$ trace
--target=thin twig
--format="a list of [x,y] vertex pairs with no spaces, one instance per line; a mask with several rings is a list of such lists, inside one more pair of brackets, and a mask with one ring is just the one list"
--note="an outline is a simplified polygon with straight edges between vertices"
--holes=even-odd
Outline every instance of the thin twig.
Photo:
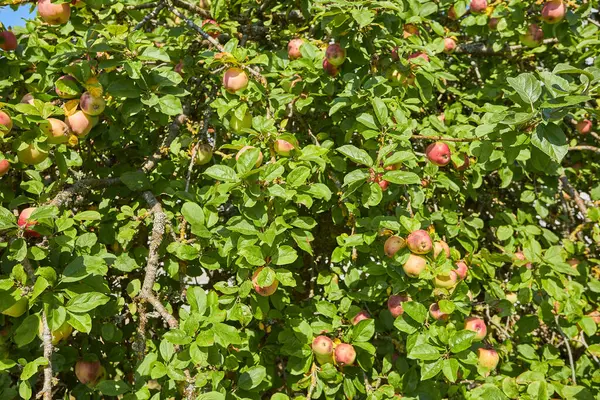
[[560,177],[563,188],[567,190],[569,194],[574,200],[577,206],[582,214],[585,221],[589,221],[588,216],[587,218],[588,213],[587,207],[577,191],[570,183],[566,175]]
[[182,125],[186,122],[188,118],[189,108],[187,104],[184,104],[183,109],[183,113],[178,115],[173,121],[170,126],[168,135],[164,139],[160,147],[144,164],[141,168],[143,172],[147,173],[154,168],[156,164],[163,156],[163,149],[169,147],[173,141],[178,135]]
[[[587,349],[589,349],[589,345],[587,343],[585,339],[585,335],[583,331],[582,331],[580,335],[580,337],[579,342]],[[596,356],[590,352],[591,357],[593,358],[596,363],[600,364],[600,359]]]
[[153,11],[149,13],[134,27],[132,31],[134,32],[138,30],[144,26],[147,22],[157,17],[161,10],[165,8],[166,6],[165,2],[161,1],[158,5]]
[[481,141],[481,139],[479,138],[456,138],[437,136],[412,135],[409,139],[426,140],[440,141],[455,142],[470,142]]
[[600,148],[589,145],[577,145],[579,146],[575,146],[569,147],[569,151],[591,151],[595,152],[600,153]]
[[210,18],[211,16],[210,12],[201,8],[198,6],[194,4],[189,3],[185,1],[179,0],[172,0],[172,1],[174,5],[182,8],[193,13],[195,13],[205,18]]
[[554,318],[558,330],[560,334],[561,334],[563,338],[563,342],[564,342],[567,349],[570,364],[572,375],[573,384],[577,386],[575,367],[571,348],[569,343],[569,339],[568,338],[560,326],[559,322],[559,318],[556,314]]
[[485,307],[485,311],[488,321],[495,327],[505,336],[505,340],[507,339],[511,339],[511,335],[500,325],[493,320],[490,314],[489,307],[487,304]]

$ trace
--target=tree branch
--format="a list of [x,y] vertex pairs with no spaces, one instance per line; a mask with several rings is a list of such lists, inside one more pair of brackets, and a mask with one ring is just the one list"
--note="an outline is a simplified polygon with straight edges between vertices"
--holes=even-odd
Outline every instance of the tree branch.
[[210,12],[207,11],[201,8],[194,4],[192,4],[182,0],[172,0],[172,3],[176,6],[181,8],[186,9],[186,10],[199,15],[205,18],[210,18],[211,16]]
[[174,119],[169,128],[169,132],[163,141],[160,147],[142,166],[141,170],[146,173],[150,172],[155,166],[158,161],[163,158],[163,153],[161,150],[166,147],[169,147],[173,141],[178,135],[182,125],[188,120],[189,107],[188,104],[184,104],[183,109],[183,113],[179,115]]
[[146,23],[152,19],[156,18],[160,12],[161,11],[166,7],[166,5],[165,1],[161,1],[158,5],[153,11],[149,13],[133,28],[132,32],[134,32],[138,30],[143,27]]
[[564,342],[567,349],[572,375],[573,384],[577,386],[575,367],[571,348],[569,343],[569,339],[568,338],[560,326],[559,322],[559,318],[556,314],[554,318],[558,330],[560,334],[561,334],[563,338],[563,342]]
[[470,142],[481,141],[481,139],[479,138],[454,138],[438,136],[411,135],[410,139],[423,140],[441,141],[454,142]]
[[587,218],[588,212],[587,207],[577,191],[570,183],[566,175],[562,175],[560,178],[560,182],[561,182],[563,187],[569,194],[574,200],[576,204],[583,216],[585,221],[589,221],[588,216]]
[[312,396],[317,384],[317,375],[318,369],[314,363],[313,364],[311,370],[311,382],[306,398],[307,400],[311,400]]
[[106,187],[120,183],[120,178],[106,178],[102,179],[90,178],[88,179],[83,179],[76,182],[70,187],[59,192],[47,205],[53,205],[59,208],[65,207],[72,203],[75,199],[75,195],[86,195],[91,189]]
[[579,146],[575,146],[569,147],[569,151],[591,151],[595,152],[600,153],[600,148],[588,145],[577,145]]
[[499,324],[495,322],[492,318],[490,314],[489,307],[488,305],[485,305],[485,310],[486,316],[489,322],[495,327],[505,336],[505,340],[508,339],[512,339],[510,334]]

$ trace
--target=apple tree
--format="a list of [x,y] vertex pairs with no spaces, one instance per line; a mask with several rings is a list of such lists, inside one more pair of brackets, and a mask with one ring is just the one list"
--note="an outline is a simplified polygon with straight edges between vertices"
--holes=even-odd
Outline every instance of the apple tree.
[[374,399],[595,399],[600,391],[600,105],[600,21],[598,1],[533,0],[336,0],[1,0],[0,6],[29,8],[37,14],[20,27],[0,26],[0,399]]

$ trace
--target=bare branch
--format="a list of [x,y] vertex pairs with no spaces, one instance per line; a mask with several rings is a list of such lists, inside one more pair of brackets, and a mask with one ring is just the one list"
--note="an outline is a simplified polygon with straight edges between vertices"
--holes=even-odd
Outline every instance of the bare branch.
[[587,207],[577,191],[570,183],[566,175],[560,176],[560,181],[563,187],[569,194],[574,200],[576,204],[583,216],[585,221],[588,221],[587,215],[588,215],[587,211]]
[[201,8],[198,6],[194,4],[192,4],[182,0],[172,0],[172,1],[174,5],[196,14],[197,14],[205,18],[210,18],[211,16],[210,12]]
[[588,145],[577,145],[579,146],[575,146],[569,147],[569,151],[591,151],[595,152],[600,153],[600,148]]
[[487,319],[491,324],[495,327],[505,336],[505,340],[507,339],[511,339],[511,335],[499,324],[495,322],[492,318],[490,314],[489,307],[488,305],[485,305],[485,311]]
[[166,6],[165,1],[161,1],[158,5],[153,11],[149,13],[134,27],[132,31],[134,32],[138,30],[144,26],[147,22],[157,17],[161,10],[162,11]]
[[120,178],[109,178],[99,179],[91,178],[89,179],[83,179],[76,182],[68,188],[58,193],[48,204],[56,206],[60,208],[65,207],[72,203],[75,199],[76,194],[81,196],[87,194],[91,189],[106,187],[120,183]]
[[188,118],[189,108],[187,104],[183,106],[183,113],[177,116],[170,125],[168,135],[164,139],[160,147],[144,164],[141,169],[143,172],[147,173],[153,169],[158,161],[163,158],[163,154],[162,149],[170,146],[173,141],[178,135],[182,125],[186,122]]

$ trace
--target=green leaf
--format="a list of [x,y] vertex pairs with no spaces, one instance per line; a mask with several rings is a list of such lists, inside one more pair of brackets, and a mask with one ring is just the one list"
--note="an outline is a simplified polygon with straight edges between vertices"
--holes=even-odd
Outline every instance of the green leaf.
[[80,221],[101,220],[102,218],[100,213],[96,211],[92,211],[88,210],[89,211],[84,211],[77,214],[73,217],[74,220],[79,221]]
[[413,347],[410,351],[407,356],[410,359],[416,359],[425,361],[429,361],[438,360],[441,356],[439,352],[436,348],[431,345],[424,343],[425,344],[420,344]]
[[265,265],[265,258],[262,252],[260,247],[253,245],[249,246],[245,246],[238,250],[238,254],[244,258],[250,265],[256,266],[260,266]]
[[476,334],[475,332],[468,330],[461,330],[452,335],[449,342],[450,346],[450,350],[454,353],[458,353],[463,351],[470,347],[473,340]]
[[398,184],[420,184],[421,180],[419,176],[413,172],[403,171],[388,171],[383,175],[383,179],[391,183]]
[[203,316],[207,308],[207,297],[206,293],[204,289],[196,286],[193,286],[187,289],[187,300],[191,307],[191,312],[196,312]]
[[367,319],[361,321],[353,327],[351,335],[352,342],[365,342],[369,341],[374,334],[375,330],[375,321],[372,319]]
[[539,124],[531,138],[531,143],[556,162],[559,164],[568,152],[567,138],[560,127],[552,123],[546,124]]
[[423,305],[419,303],[414,301],[412,301],[403,303],[403,308],[405,313],[420,324],[424,323],[424,322],[427,317],[428,313],[427,308]]
[[311,174],[311,172],[309,168],[301,166],[292,170],[288,175],[286,180],[287,184],[291,187],[297,187],[303,185]]
[[183,113],[183,108],[180,99],[172,95],[166,95],[159,98],[159,107],[162,113],[172,116],[178,115]]
[[22,380],[27,380],[37,373],[39,367],[44,366],[48,364],[48,360],[46,358],[42,357],[38,357],[37,359],[26,364],[21,373],[20,378]]
[[32,342],[38,333],[40,321],[38,315],[34,314],[26,317],[21,323],[18,327],[15,332],[14,340],[18,347],[22,347]]
[[542,92],[541,84],[537,79],[534,74],[530,73],[523,73],[516,77],[517,78],[508,77],[507,81],[512,88],[516,90],[520,97],[527,103],[531,104],[535,103],[540,96]]
[[296,250],[290,246],[286,245],[277,247],[276,252],[273,256],[272,261],[275,265],[287,265],[293,263],[298,257]]
[[77,295],[69,300],[67,304],[67,311],[74,313],[83,313],[88,312],[94,309],[107,303],[111,299],[104,294],[97,292],[89,292]]
[[231,344],[240,344],[241,340],[237,328],[223,323],[215,323],[213,329],[215,342],[226,348]]
[[122,380],[117,381],[111,380],[104,380],[99,382],[96,388],[98,391],[107,396],[119,396],[131,390],[128,384]]
[[345,145],[338,148],[337,151],[349,158],[354,162],[361,165],[365,165],[370,167],[373,166],[373,161],[366,151],[359,149],[352,145]]
[[149,61],[155,60],[164,62],[169,63],[171,60],[168,54],[164,49],[154,46],[147,46],[143,51],[138,57],[138,59],[143,60],[151,60]]
[[213,165],[206,169],[205,174],[210,177],[216,180],[220,180],[226,182],[236,182],[239,180],[235,171],[231,168],[227,166],[223,165]]
[[134,191],[138,191],[147,190],[151,188],[150,182],[144,173],[140,171],[134,171],[130,172],[126,172],[121,175],[120,179],[130,190]]
[[241,374],[238,383],[239,388],[245,390],[251,390],[257,387],[261,383],[265,380],[267,374],[265,367],[261,366],[256,366],[250,368],[246,371]]
[[458,378],[458,376],[459,364],[457,360],[453,358],[449,358],[444,360],[443,359],[442,370],[444,375],[449,381],[455,383]]
[[378,121],[383,126],[387,125],[389,121],[387,105],[379,98],[376,97],[371,100],[374,111]]
[[444,360],[440,358],[433,362],[429,363],[423,363],[421,367],[421,381],[427,380],[437,376],[442,369]]
[[371,129],[375,130],[379,130],[378,126],[375,122],[374,118],[371,114],[365,113],[358,115],[357,119],[356,117],[357,122],[358,122]]

